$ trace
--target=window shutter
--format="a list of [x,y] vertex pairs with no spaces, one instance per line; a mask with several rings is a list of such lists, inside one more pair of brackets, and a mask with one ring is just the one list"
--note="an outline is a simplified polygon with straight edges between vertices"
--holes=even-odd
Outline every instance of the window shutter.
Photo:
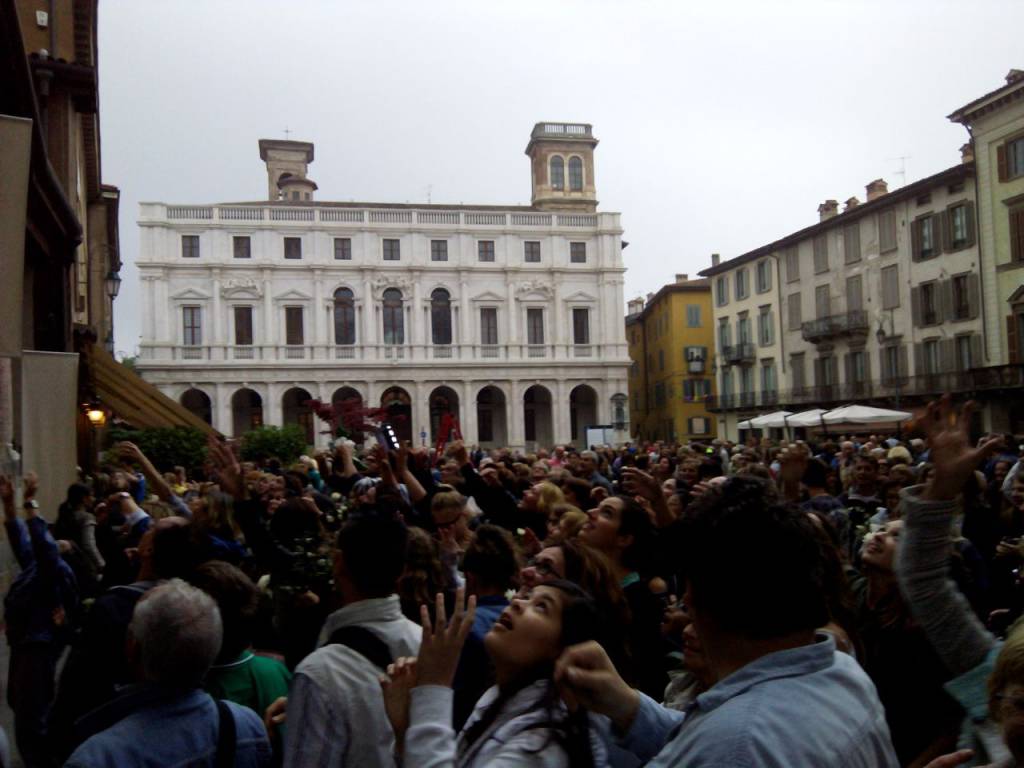
[[941,372],[946,371],[953,371],[957,369],[956,353],[955,344],[955,339],[948,338],[940,340],[940,356]]
[[880,377],[883,382],[887,382],[893,377],[893,372],[887,370],[886,363],[886,351],[884,346],[879,348],[878,352],[879,356],[879,363]]
[[1012,261],[1024,261],[1024,209],[1010,211],[1010,235],[1011,257]]
[[945,301],[945,293],[944,286],[950,281],[937,281],[933,290],[935,306],[934,308],[935,312],[936,323],[941,325],[951,304]]
[[976,241],[975,206],[974,202],[969,201],[965,203],[966,228],[967,238],[965,247],[971,247],[975,245]]
[[851,385],[854,384],[854,353],[847,353],[844,357],[844,363],[845,373],[844,380],[847,385]]
[[916,220],[911,223],[912,260],[916,261],[919,260],[921,252],[921,220]]
[[[864,369],[863,374],[864,378],[863,383],[865,387],[869,387],[871,380],[871,374],[870,357],[865,350],[864,357]],[[865,389],[866,393],[869,390]]]
[[952,321],[956,319],[955,315],[956,309],[953,294],[953,280],[950,278],[939,283],[939,291],[942,304],[944,308],[944,314],[938,315],[948,321]]
[[921,327],[921,309],[920,290],[919,286],[914,286],[911,290],[912,324],[913,322],[914,327]]
[[982,336],[979,334],[972,334],[970,338],[970,368],[976,368],[981,367],[983,355],[982,344]]
[[908,361],[908,352],[906,344],[900,344],[898,348],[898,370],[896,373],[897,377],[904,378],[908,375],[909,370]]
[[998,178],[999,182],[1004,182],[1008,180],[1007,146],[1005,143],[997,146],[997,156]]
[[839,360],[837,356],[833,356],[828,360],[831,368],[831,376],[830,381],[834,387],[839,381]]
[[980,310],[980,278],[978,274],[972,273],[967,278],[969,319],[975,319],[979,316]]
[[914,356],[914,376],[921,376],[925,374],[924,357],[924,347],[923,343],[919,342],[913,344]]
[[948,252],[953,250],[951,229],[952,227],[952,217],[946,212],[940,212],[933,215],[933,255],[936,255],[944,251]]

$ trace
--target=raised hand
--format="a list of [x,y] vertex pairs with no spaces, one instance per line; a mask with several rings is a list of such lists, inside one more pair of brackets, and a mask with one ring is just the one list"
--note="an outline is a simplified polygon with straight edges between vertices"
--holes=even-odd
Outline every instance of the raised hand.
[[379,678],[384,700],[385,710],[395,735],[396,742],[401,745],[404,734],[409,724],[409,706],[411,689],[417,685],[417,659],[410,657],[401,657],[394,663],[389,665],[387,669],[387,675]]
[[625,467],[622,471],[624,489],[628,494],[642,497],[650,501],[654,501],[662,494],[660,482],[652,475],[634,467]]
[[809,462],[810,455],[807,447],[802,441],[790,444],[779,453],[780,470],[780,479],[785,483],[799,483],[803,478]]
[[604,649],[595,640],[568,647],[556,662],[554,678],[569,711],[575,711],[581,706],[594,712],[608,716],[621,731],[626,731],[634,718],[640,703],[639,694],[621,678]]
[[460,467],[464,466],[469,463],[469,458],[468,451],[462,441],[456,441],[449,447],[448,452],[453,459]]
[[976,447],[972,447],[969,434],[971,413],[975,410],[973,401],[967,403],[958,414],[953,406],[951,397],[947,394],[937,401],[932,401],[927,407],[927,412],[921,423],[930,451],[930,459],[934,467],[929,484],[922,494],[922,498],[928,500],[951,500],[959,494],[967,480],[982,461],[1001,444],[1001,437],[991,437]]
[[220,485],[222,490],[237,499],[243,499],[246,494],[246,488],[239,463],[232,450],[226,445],[213,437],[209,435],[207,442],[209,458],[217,470]]
[[476,597],[472,596],[466,601],[464,588],[460,587],[456,592],[455,612],[450,621],[446,622],[444,595],[437,593],[435,614],[436,626],[432,626],[427,605],[421,605],[422,640],[417,661],[417,686],[428,685],[451,686],[463,646],[472,626],[475,613]]

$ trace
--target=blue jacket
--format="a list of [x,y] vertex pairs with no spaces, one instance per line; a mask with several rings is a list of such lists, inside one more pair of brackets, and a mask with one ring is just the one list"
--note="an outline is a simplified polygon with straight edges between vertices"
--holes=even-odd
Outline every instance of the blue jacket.
[[[19,518],[5,521],[5,527],[12,550],[21,570],[11,586],[4,601],[6,627],[9,643],[14,646],[30,643],[63,643],[68,639],[74,626],[79,603],[76,582],[72,569],[62,558],[43,518],[37,516],[25,521]],[[59,627],[54,620],[54,614],[58,607],[64,607],[64,623]]]
[[[86,728],[94,728],[113,723],[89,738],[77,748],[65,764],[65,768],[95,768],[103,765],[112,768],[131,768],[181,766],[214,768],[218,736],[218,713],[215,701],[203,691],[175,692],[152,686],[139,686],[83,719],[79,724]],[[236,727],[236,757],[234,765],[244,768],[260,768],[271,765],[272,751],[263,725],[258,715],[246,707],[228,702]]]

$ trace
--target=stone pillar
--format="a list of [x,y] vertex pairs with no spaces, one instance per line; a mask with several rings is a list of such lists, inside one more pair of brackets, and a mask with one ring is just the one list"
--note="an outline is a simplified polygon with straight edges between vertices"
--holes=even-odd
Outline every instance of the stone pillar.
[[505,276],[507,283],[507,326],[506,343],[511,355],[511,351],[519,342],[519,324],[518,309],[515,296],[515,286],[511,280],[511,277],[506,271]]
[[558,379],[556,386],[552,389],[550,383],[546,386],[552,391],[552,415],[554,439],[554,443],[569,445],[572,441],[569,395],[571,388],[564,379]]
[[472,308],[469,295],[469,287],[465,277],[460,277],[460,313],[461,324],[460,343],[463,347],[462,352],[462,359],[468,359],[473,357],[472,353],[469,348],[473,346],[475,342],[475,337],[471,329],[471,322]]
[[377,341],[376,325],[375,320],[375,311],[376,303],[372,285],[368,272],[363,281],[363,318],[362,339],[364,344],[369,345],[376,345]]
[[231,398],[235,390],[228,384],[218,383],[211,394],[212,402],[211,406],[212,426],[224,435],[233,435],[233,415],[231,405]]
[[523,449],[525,445],[523,395],[527,386],[516,380],[511,380],[505,388],[506,428],[510,448]]
[[268,383],[264,386],[265,391],[260,393],[263,398],[263,414],[264,424],[278,427],[283,426],[283,414],[281,398],[284,391],[289,386],[276,383]]
[[[413,272],[411,276],[413,287],[411,320],[412,326],[407,332],[407,338],[410,344],[416,346],[421,346],[427,343],[425,333],[425,324],[421,321],[423,317],[423,300],[421,292],[420,276],[418,272]],[[412,354],[416,355],[416,351]]]
[[431,438],[429,426],[429,410],[428,395],[432,388],[424,382],[418,381],[414,383],[413,390],[410,394],[413,400],[412,407],[412,432],[414,445],[419,446],[423,443],[420,434],[424,429],[427,433],[426,442],[428,447],[431,443]]
[[475,382],[469,381],[462,381],[462,390],[459,394],[460,400],[459,416],[463,439],[468,447],[479,443],[475,391],[477,386]]
[[[313,302],[313,344],[318,347],[327,344],[326,327],[324,311],[323,309],[324,305],[322,281],[322,271],[316,268],[313,272],[314,293]],[[314,357],[316,357],[316,352],[314,349]]]
[[277,323],[274,314],[274,310],[272,292],[272,282],[269,275],[269,271],[264,270],[262,277],[263,303],[263,316],[264,334],[263,343],[272,346],[277,344]]
[[206,344],[210,346],[217,345],[222,345],[226,343],[226,325],[222,316],[221,287],[220,272],[217,268],[211,271],[212,285],[212,321],[210,324],[210,337],[206,340]]

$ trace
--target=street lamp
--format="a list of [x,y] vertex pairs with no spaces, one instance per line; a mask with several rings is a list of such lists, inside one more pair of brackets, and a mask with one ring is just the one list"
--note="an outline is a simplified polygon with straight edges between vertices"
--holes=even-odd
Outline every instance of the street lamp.
[[104,280],[106,291],[107,294],[112,301],[118,296],[121,282],[122,282],[118,272],[111,269],[108,273]]
[[94,401],[85,406],[85,414],[91,425],[96,428],[100,428],[104,426],[106,421],[106,412],[98,402]]

